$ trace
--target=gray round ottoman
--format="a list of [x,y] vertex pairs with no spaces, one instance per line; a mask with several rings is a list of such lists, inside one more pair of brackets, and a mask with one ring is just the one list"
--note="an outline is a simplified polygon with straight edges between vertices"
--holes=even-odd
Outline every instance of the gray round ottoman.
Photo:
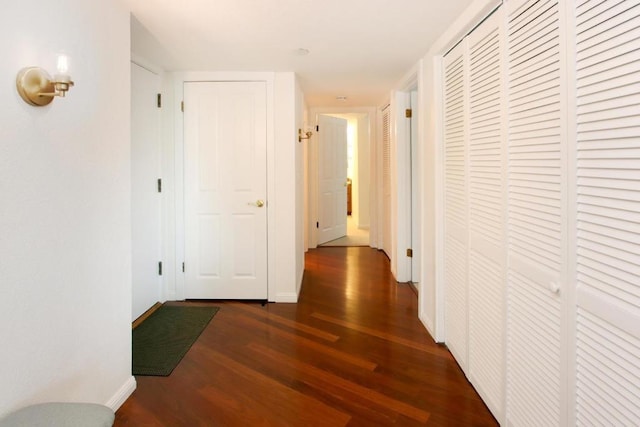
[[112,427],[115,415],[111,409],[103,405],[87,403],[44,403],[25,407],[10,414],[0,420],[0,427]]

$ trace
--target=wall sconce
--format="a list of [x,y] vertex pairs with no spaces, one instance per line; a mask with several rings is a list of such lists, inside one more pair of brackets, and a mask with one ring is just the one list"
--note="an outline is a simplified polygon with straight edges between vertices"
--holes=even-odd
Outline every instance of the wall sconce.
[[57,69],[58,73],[54,75],[53,80],[45,70],[39,67],[26,67],[19,71],[16,80],[16,86],[18,92],[24,101],[33,106],[45,106],[52,102],[55,96],[65,97],[66,93],[74,83],[68,74],[68,57],[65,55],[59,55],[57,61]]
[[301,130],[299,127],[298,132],[298,138],[299,142],[302,142],[303,139],[310,139],[312,135],[312,132],[310,131],[303,132],[305,136],[302,136],[303,134],[302,128]]

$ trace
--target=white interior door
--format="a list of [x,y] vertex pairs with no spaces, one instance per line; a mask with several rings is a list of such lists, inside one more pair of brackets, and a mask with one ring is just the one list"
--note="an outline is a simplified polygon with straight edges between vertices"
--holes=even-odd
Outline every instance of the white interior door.
[[318,245],[345,236],[347,231],[347,120],[319,114],[318,120],[319,168],[318,172],[319,178],[319,204]]
[[184,86],[185,180],[185,298],[220,299],[267,299],[267,257],[266,110],[266,84],[262,82],[187,82]]
[[131,166],[132,192],[131,196],[132,226],[132,321],[137,318],[154,304],[162,299],[161,292],[161,281],[158,264],[161,260],[160,195],[157,188],[160,166],[160,110],[157,106],[157,96],[160,86],[159,76],[133,63],[131,67]]

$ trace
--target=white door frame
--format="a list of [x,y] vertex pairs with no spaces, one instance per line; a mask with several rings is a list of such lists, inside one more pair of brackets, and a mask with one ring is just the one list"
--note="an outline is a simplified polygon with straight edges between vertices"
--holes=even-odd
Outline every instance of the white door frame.
[[410,135],[410,162],[411,184],[410,192],[411,202],[410,206],[411,214],[411,227],[410,240],[412,251],[410,278],[413,283],[419,283],[422,267],[422,254],[421,247],[422,221],[421,214],[423,194],[422,189],[423,178],[422,169],[417,165],[422,156],[422,145],[419,138],[419,119],[421,112],[418,104],[419,100],[417,87],[409,93],[412,112]]
[[[308,170],[307,204],[308,222],[308,248],[316,248],[318,244],[318,235],[316,225],[318,218],[318,142],[315,126],[317,123],[317,116],[321,114],[368,114],[370,127],[370,142],[371,146],[370,155],[371,175],[371,184],[375,181],[372,179],[382,172],[375,161],[374,148],[378,144],[377,135],[377,111],[375,107],[351,108],[341,108],[327,107],[325,108],[311,108],[308,115],[309,127],[313,129],[312,137],[307,141],[308,145],[308,162],[306,166]],[[378,200],[381,200],[381,189],[376,185],[371,185],[370,204],[370,247],[377,247],[374,240],[373,231],[376,227],[378,216],[375,214]]]
[[[391,186],[392,190],[391,198],[392,202],[391,211],[391,248],[392,252],[391,261],[392,272],[398,282],[406,282],[410,280],[412,271],[411,259],[407,255],[406,250],[411,247],[411,236],[412,232],[411,221],[412,192],[411,187],[411,121],[405,115],[405,110],[411,107],[411,91],[419,91],[418,82],[418,69],[411,71],[399,86],[399,89],[392,94],[391,105]],[[418,113],[413,122],[417,124],[421,115],[420,108],[416,108]],[[422,253],[418,248],[415,252]]]
[[[184,122],[181,107],[181,102],[184,97],[184,82],[228,81],[241,82],[261,81],[266,82],[267,96],[267,200],[275,194],[275,147],[274,124],[274,73],[264,72],[185,72],[174,74],[174,102],[175,126],[174,130],[175,150],[175,217],[176,228],[175,232],[176,240],[175,275],[176,291],[175,296],[176,300],[185,300],[185,278],[181,267],[184,260],[185,251],[184,182]],[[275,257],[267,255],[267,275],[268,301],[274,301],[276,296],[275,284]],[[275,236],[275,209],[268,209],[267,216],[267,235]],[[275,254],[275,239],[268,239],[267,254]]]

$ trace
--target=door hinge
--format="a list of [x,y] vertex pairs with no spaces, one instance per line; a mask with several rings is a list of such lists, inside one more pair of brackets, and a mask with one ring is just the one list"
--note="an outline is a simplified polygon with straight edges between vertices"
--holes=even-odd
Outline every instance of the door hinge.
[[157,96],[157,107],[160,108],[162,107],[162,102],[161,93],[158,93]]
[[316,228],[319,228],[319,222],[316,222]]
[[185,270],[185,264],[186,263],[182,262],[182,271],[184,274]]
[[184,101],[181,101],[181,111],[184,112]]
[[316,132],[319,132],[319,125],[316,125]]
[[160,262],[162,261],[158,262],[158,275],[162,276],[163,265],[162,267],[162,262]]
[[413,258],[413,250],[410,248],[409,247],[406,251],[406,256],[411,258],[412,256]]
[[412,109],[406,109],[405,112],[405,117],[408,118],[412,118]]
[[157,180],[157,189],[158,193],[161,193],[162,191],[162,180],[163,179],[159,178]]

